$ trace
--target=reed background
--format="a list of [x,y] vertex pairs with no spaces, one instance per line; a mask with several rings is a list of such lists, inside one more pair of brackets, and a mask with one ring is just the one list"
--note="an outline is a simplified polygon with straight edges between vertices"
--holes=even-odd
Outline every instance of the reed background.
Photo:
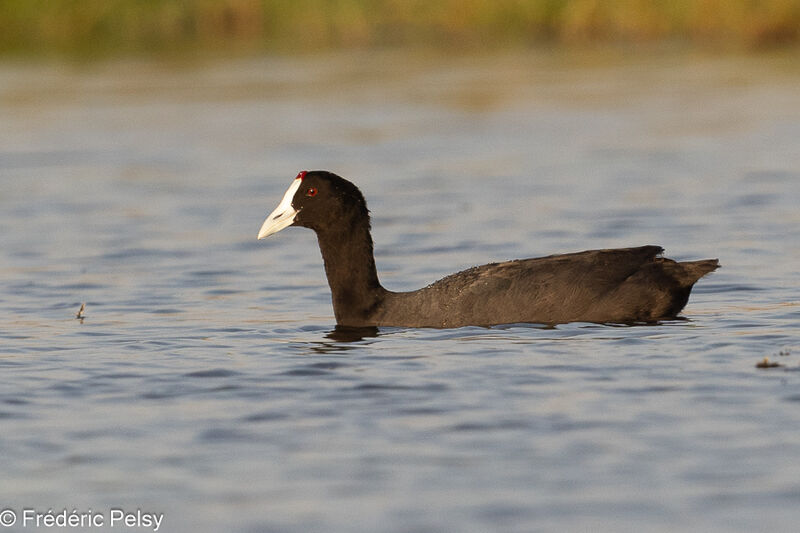
[[693,46],[750,49],[761,49],[796,45],[800,39],[800,0],[465,0],[0,0],[0,55],[61,54],[81,56],[135,53],[156,54],[202,50],[233,52],[296,51],[301,52],[341,48],[396,47],[404,46],[475,49],[514,46],[551,45],[578,46],[597,43],[675,43]]

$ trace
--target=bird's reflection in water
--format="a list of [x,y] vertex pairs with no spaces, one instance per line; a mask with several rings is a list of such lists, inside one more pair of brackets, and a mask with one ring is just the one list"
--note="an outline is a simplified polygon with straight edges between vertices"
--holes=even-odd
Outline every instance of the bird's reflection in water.
[[379,337],[379,331],[377,327],[349,327],[337,326],[325,335],[325,340],[317,341],[305,346],[313,352],[321,354],[329,354],[345,352],[352,350],[358,349],[360,345],[353,344],[366,339]]
[[379,329],[373,326],[365,327],[357,327],[337,326],[327,334],[326,338],[339,342],[356,342],[364,339],[365,338],[373,338],[379,336]]

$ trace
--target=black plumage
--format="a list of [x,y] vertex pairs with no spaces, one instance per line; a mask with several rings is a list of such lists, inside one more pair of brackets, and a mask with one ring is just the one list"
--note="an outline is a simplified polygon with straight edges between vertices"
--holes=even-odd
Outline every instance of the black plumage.
[[452,274],[416,291],[390,292],[380,284],[375,266],[368,208],[362,194],[355,185],[329,171],[300,172],[279,206],[266,220],[259,233],[261,239],[290,225],[309,227],[316,232],[330,288],[337,325],[345,326],[397,326],[442,328],[513,323],[553,324],[579,321],[603,323],[653,322],[676,317],[686,304],[693,285],[702,276],[719,267],[717,259],[679,262],[659,256],[664,250],[658,246],[596,250],[487,264]]

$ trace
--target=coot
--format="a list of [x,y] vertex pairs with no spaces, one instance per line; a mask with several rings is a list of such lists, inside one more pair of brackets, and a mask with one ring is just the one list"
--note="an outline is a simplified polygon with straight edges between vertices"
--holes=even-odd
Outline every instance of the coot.
[[379,283],[374,259],[369,214],[365,200],[359,189],[348,181],[328,171],[303,171],[297,175],[276,209],[267,217],[258,234],[260,240],[292,225],[310,228],[316,232],[331,292],[336,321],[339,326],[391,326],[447,328],[474,325],[483,326],[513,323],[557,324],[570,322],[623,323],[652,322],[676,317],[686,304],[693,285],[698,279],[718,267],[718,259],[680,262],[660,257],[663,249],[657,246],[596,250],[487,264],[452,274],[421,289],[409,292],[391,292]]

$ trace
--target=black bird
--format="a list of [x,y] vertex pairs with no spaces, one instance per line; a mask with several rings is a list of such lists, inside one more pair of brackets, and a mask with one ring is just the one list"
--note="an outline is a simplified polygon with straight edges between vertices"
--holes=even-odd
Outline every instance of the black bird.
[[660,256],[663,249],[657,246],[596,250],[487,264],[452,274],[421,289],[409,292],[391,292],[379,283],[374,259],[369,214],[363,194],[350,182],[328,171],[303,171],[297,175],[278,206],[266,219],[257,235],[260,240],[291,225],[307,227],[316,232],[332,296],[333,309],[338,326],[392,326],[451,328],[471,325],[482,326],[513,323],[555,324],[580,321],[602,323],[649,323],[676,317],[686,304],[693,285],[699,278],[719,267],[717,258],[680,263]]

